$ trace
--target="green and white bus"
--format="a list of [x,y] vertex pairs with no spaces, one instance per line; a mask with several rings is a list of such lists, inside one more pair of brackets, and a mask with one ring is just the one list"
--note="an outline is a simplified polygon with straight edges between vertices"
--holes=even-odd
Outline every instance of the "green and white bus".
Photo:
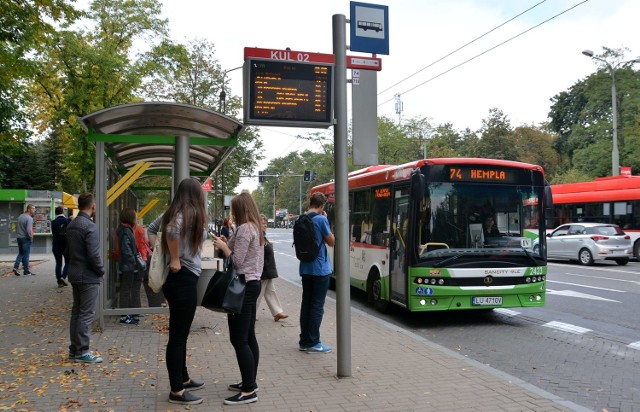
[[[423,159],[398,166],[373,166],[349,173],[350,269],[350,285],[366,292],[370,302],[383,312],[393,303],[412,311],[432,311],[543,306],[545,301],[547,265],[544,253],[536,254],[532,246],[534,239],[539,238],[545,251],[545,213],[551,205],[551,192],[540,166],[511,161],[467,158]],[[331,224],[335,223],[333,206],[335,186],[333,182],[313,187],[312,192],[324,192],[328,198],[327,210]]]

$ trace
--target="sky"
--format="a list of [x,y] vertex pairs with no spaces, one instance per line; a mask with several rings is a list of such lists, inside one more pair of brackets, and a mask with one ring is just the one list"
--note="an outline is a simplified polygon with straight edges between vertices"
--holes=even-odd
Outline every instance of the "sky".
[[[382,69],[378,74],[378,115],[398,120],[394,96],[399,93],[403,106],[402,118],[427,117],[434,126],[450,122],[456,130],[478,130],[493,107],[503,110],[514,126],[539,124],[547,121],[552,97],[595,71],[597,63],[580,53],[587,48],[601,54],[603,47],[631,49],[625,57],[630,60],[640,56],[640,37],[637,30],[637,20],[640,15],[640,0],[388,0],[366,2],[389,6],[389,55],[382,56]],[[210,40],[215,46],[218,60],[224,71],[243,65],[243,47],[253,47],[324,53],[332,53],[332,15],[341,14],[349,18],[349,1],[333,1],[281,0],[277,1],[239,0],[224,2],[205,0],[163,0],[163,15],[169,19],[170,35],[174,41],[184,42],[198,38]],[[256,171],[266,168],[270,160],[295,151],[314,150],[314,143],[295,136],[326,129],[259,127],[267,158],[257,164]],[[228,72],[228,85],[234,95],[242,95],[242,69]],[[238,191],[255,189],[259,184],[256,178],[242,178]],[[490,31],[490,33],[457,51],[461,47]],[[367,55],[348,51],[349,55]]]

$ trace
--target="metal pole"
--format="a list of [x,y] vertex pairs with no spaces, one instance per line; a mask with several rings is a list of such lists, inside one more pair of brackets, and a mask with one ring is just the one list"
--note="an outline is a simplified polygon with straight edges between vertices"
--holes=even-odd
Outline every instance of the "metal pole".
[[[96,214],[94,221],[97,226],[98,232],[104,234],[108,233],[108,223],[107,218],[108,212],[106,203],[107,193],[107,178],[105,152],[105,143],[97,141],[95,151],[95,192]],[[102,286],[99,289],[99,298],[97,304],[97,318],[100,328],[104,329],[105,325],[104,316],[104,312],[107,307],[109,295],[106,291],[110,289],[111,281],[115,282],[116,277],[111,274],[109,270],[109,264],[105,260],[107,248],[107,236],[100,236],[99,245],[99,253],[104,265],[105,271],[105,275]]]
[[612,160],[612,176],[619,176],[620,172],[619,157],[618,143],[617,130],[617,94],[616,90],[615,69],[608,63],[609,68],[612,80],[612,85],[611,89],[612,97],[612,115],[613,137]]
[[299,215],[303,214],[302,213],[302,208],[301,195],[302,189],[301,191],[303,177],[301,175],[299,182]]
[[189,136],[175,136],[175,152],[174,187],[176,191],[181,181],[190,177],[189,162]]
[[334,269],[336,277],[337,325],[337,377],[351,377],[351,322],[349,252],[348,185],[347,176],[348,172],[347,161],[347,89],[346,66],[346,19],[344,15],[332,15],[333,41],[333,51],[335,58],[334,102],[334,113],[335,117],[334,134],[335,180],[335,226],[334,233],[336,240],[334,251]]

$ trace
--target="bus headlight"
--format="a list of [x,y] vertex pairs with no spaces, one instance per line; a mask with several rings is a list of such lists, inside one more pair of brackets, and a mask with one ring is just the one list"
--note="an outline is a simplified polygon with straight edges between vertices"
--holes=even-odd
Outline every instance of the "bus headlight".
[[438,280],[438,284],[441,285],[445,284],[444,283],[444,278],[443,280],[442,278]]
[[433,277],[430,281],[431,284],[434,285],[436,284],[436,279],[434,278]]
[[437,305],[438,302],[437,299],[431,299],[430,302],[431,305],[433,306]]
[[425,299],[421,299],[419,303],[423,306],[426,305],[426,301]]

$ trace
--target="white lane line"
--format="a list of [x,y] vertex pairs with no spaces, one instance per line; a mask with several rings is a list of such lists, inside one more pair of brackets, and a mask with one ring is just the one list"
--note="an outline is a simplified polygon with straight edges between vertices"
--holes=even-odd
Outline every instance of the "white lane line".
[[617,292],[621,293],[625,293],[626,291],[614,289],[599,287],[585,285],[581,284],[565,282],[549,280],[547,280],[547,283],[554,283],[581,287],[595,289],[605,291]]
[[633,349],[640,350],[640,341],[636,341],[638,342],[634,342],[628,345],[629,348]]
[[497,308],[493,311],[510,317],[516,316],[521,314],[520,312],[514,311],[509,309],[501,308]]
[[[608,278],[604,278],[601,276],[595,276],[578,274],[568,273],[563,273],[566,275],[572,276],[589,278],[602,280],[613,281],[625,282],[632,283],[638,285],[640,285],[640,281],[627,280],[623,279]],[[631,273],[638,274],[635,272],[617,271],[615,272]]]
[[543,325],[543,326],[558,330],[576,334],[583,334],[591,331],[590,329],[584,328],[574,325],[555,321],[551,321]]
[[598,296],[581,293],[576,291],[568,290],[562,290],[562,291],[547,289],[546,294],[557,295],[571,297],[581,298],[609,302],[620,303],[620,301],[604,298]]

